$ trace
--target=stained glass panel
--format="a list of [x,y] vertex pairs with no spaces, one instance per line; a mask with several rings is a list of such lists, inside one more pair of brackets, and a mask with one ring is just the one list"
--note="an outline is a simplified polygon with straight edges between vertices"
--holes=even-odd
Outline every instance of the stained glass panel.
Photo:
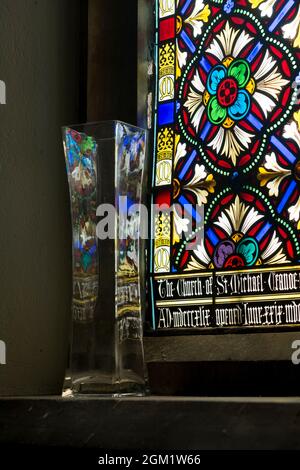
[[[299,241],[300,217],[300,115],[298,86],[300,82],[300,6],[297,0],[161,0],[155,2],[155,29],[153,106],[153,163],[152,202],[161,209],[152,213],[153,231],[150,253],[150,281],[152,325],[155,330],[184,329],[195,331],[213,328],[260,328],[300,326],[300,248]],[[190,215],[186,219],[184,209],[191,206]]]

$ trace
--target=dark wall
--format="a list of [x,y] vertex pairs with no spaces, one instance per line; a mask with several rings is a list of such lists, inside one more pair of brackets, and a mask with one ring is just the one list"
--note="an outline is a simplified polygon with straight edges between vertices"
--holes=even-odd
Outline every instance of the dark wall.
[[130,0],[123,2],[108,0],[89,0],[88,39],[88,71],[87,115],[88,121],[116,119],[135,124],[137,119],[137,12],[138,0]]
[[0,183],[1,193],[0,216],[1,226],[0,245],[0,340],[5,341],[7,349],[7,365],[0,365],[0,394],[16,395],[60,392],[67,357],[70,317],[71,273],[71,240],[68,192],[60,130],[61,125],[77,122],[81,119],[80,107],[85,100],[80,96],[81,71],[81,57],[84,44],[81,0],[0,0],[0,79],[5,81],[7,90],[7,104],[0,106]]
[[0,340],[6,343],[6,365],[0,365],[0,395],[46,394],[60,392],[69,350],[71,282],[71,234],[68,191],[60,129],[62,125],[87,121],[117,119],[136,123],[137,103],[137,0],[129,0],[123,9],[121,2],[102,0],[0,0],[0,80],[6,81],[7,103],[0,106],[0,174],[1,194],[0,217],[1,222],[0,251]]

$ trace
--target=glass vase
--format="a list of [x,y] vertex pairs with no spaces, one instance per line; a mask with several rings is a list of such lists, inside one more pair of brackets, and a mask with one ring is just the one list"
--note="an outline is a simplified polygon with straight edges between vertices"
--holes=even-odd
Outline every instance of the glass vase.
[[147,217],[143,217],[144,179],[145,156],[147,135],[145,130],[117,121],[110,121],[72,126],[63,128],[63,139],[71,204],[73,243],[73,288],[72,311],[72,338],[70,363],[73,393],[127,395],[144,395],[147,383],[143,347],[143,329],[144,287],[144,246],[147,230]]

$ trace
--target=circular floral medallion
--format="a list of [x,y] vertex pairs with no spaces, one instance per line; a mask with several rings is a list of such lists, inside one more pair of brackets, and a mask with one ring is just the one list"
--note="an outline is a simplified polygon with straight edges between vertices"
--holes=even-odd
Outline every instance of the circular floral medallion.
[[[238,195],[234,195],[228,187],[221,197],[215,199],[215,203],[207,214],[206,218],[210,223],[205,223],[204,238],[200,238],[194,242],[195,246],[187,264],[188,270],[205,269],[219,269],[246,268],[263,265],[286,264],[291,262],[299,250],[299,243],[293,230],[289,229],[283,221],[274,217],[275,213],[268,201],[258,200],[257,195],[251,188],[246,189]],[[178,263],[180,268],[180,257]]]
[[292,77],[297,75],[296,61],[291,51],[277,39],[268,36],[264,28],[254,15],[240,9],[239,13],[232,14],[229,21],[221,15],[216,17],[204,34],[197,54],[191,59],[182,75],[179,87],[180,108],[179,113],[179,126],[187,141],[199,149],[201,156],[212,169],[221,174],[228,175],[235,171],[247,173],[261,157],[268,142],[269,135],[291,115],[295,95],[292,85]]

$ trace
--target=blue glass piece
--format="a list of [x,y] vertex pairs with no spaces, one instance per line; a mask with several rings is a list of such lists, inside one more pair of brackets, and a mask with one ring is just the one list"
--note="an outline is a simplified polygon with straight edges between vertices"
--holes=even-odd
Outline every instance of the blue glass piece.
[[258,54],[263,46],[264,45],[260,42],[258,42],[256,46],[254,48],[249,54],[247,58],[247,61],[251,63],[255,58]]
[[218,238],[211,228],[209,228],[206,233],[206,234],[210,240],[213,245],[216,246],[218,244],[219,240]]
[[277,209],[278,213],[280,214],[284,208],[287,202],[291,196],[297,185],[296,181],[291,181],[291,182],[283,196],[283,197],[280,202]]
[[225,4],[224,3],[224,8],[223,8],[226,13],[229,14],[231,13],[234,8],[235,4],[234,6],[234,1],[232,0],[227,0]]
[[208,77],[207,82],[207,88],[208,92],[212,95],[216,95],[217,89],[219,84],[227,75],[227,70],[225,66],[221,65],[216,65],[211,71]]
[[262,239],[272,226],[272,224],[268,222],[265,223],[265,224],[260,230],[256,236],[256,239],[259,243]]
[[234,121],[243,119],[249,112],[251,104],[250,96],[249,96],[248,92],[244,90],[240,90],[236,101],[232,106],[228,108],[228,113],[229,115]]
[[193,55],[196,50],[196,48],[193,43],[189,37],[186,33],[187,32],[183,31],[181,33],[181,37],[182,39],[185,43]]
[[205,126],[201,133],[200,138],[204,141],[206,138],[212,126],[212,124],[208,121]]
[[174,122],[174,102],[167,102],[169,103],[164,103],[159,105],[158,110],[158,123],[161,127],[161,125],[169,124]]
[[272,136],[271,138],[271,142],[289,162],[293,164],[296,160],[296,156],[279,140],[276,136]]
[[187,160],[180,173],[179,174],[179,179],[182,180],[189,169],[194,160],[196,156],[196,151],[194,150],[191,154]]
[[208,60],[204,57],[203,56],[199,62],[202,67],[205,71],[207,73],[209,73],[212,67],[212,66]]
[[181,11],[181,12],[183,16],[186,12],[192,1],[193,0],[186,0],[186,1]]
[[273,32],[291,8],[294,6],[295,2],[294,0],[289,0],[287,4],[282,8],[277,16],[269,27],[269,31],[272,32]]
[[251,113],[250,112],[247,118],[248,122],[252,125],[258,130],[260,131],[263,127],[263,124]]
[[200,223],[202,219],[200,215],[195,209],[195,207],[184,197],[186,196],[181,195],[179,199],[178,199],[180,203],[184,208],[184,211],[188,212],[193,218],[198,223]]

